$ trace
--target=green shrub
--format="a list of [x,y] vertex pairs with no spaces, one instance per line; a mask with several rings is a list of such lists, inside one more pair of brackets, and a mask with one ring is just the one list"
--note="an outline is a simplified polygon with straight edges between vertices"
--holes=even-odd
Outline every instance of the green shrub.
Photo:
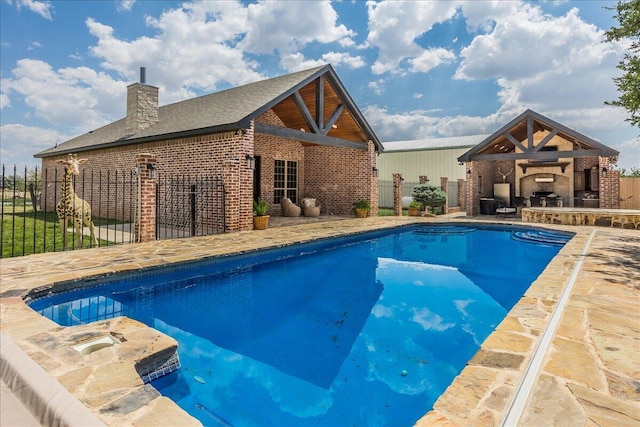
[[267,215],[268,209],[268,204],[265,200],[259,199],[258,201],[254,201],[253,203],[253,207],[254,215],[258,216],[262,216]]
[[435,211],[436,208],[440,208],[446,204],[447,196],[440,188],[430,185],[422,184],[415,187],[412,193],[413,198],[424,206],[429,206]]

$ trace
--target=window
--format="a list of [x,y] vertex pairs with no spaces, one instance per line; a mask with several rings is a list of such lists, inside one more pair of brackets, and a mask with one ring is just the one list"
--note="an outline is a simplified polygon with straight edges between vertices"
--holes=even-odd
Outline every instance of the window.
[[293,203],[297,203],[297,161],[275,160],[274,171],[274,203],[280,203],[280,200],[284,197],[290,198]]

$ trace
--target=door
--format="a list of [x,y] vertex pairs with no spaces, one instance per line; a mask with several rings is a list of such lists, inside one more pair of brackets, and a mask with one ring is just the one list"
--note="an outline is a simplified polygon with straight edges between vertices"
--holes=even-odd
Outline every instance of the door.
[[261,156],[255,156],[255,166],[253,178],[253,198],[256,202],[261,196]]

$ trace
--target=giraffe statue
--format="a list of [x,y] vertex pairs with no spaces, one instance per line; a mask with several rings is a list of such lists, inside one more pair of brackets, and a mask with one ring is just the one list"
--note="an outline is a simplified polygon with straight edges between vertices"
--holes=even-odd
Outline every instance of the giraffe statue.
[[64,165],[65,173],[61,191],[61,199],[56,208],[58,219],[63,235],[63,242],[64,250],[67,250],[67,232],[66,227],[70,218],[73,222],[76,236],[77,236],[77,247],[82,249],[83,229],[83,223],[90,228],[91,240],[93,245],[97,246],[98,244],[95,234],[94,224],[91,219],[91,208],[88,202],[76,195],[73,185],[73,175],[79,175],[79,166],[88,159],[77,159],[77,155],[69,154],[68,159],[64,160],[58,160],[57,162]]

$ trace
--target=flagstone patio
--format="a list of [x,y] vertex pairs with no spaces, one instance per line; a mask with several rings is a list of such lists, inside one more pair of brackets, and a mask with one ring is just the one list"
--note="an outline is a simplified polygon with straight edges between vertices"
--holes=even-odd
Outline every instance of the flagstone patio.
[[[433,410],[417,421],[417,426],[499,426],[506,420],[515,420],[512,425],[640,425],[640,231],[596,227],[544,225],[549,228],[573,231],[577,234],[557,255],[437,402]],[[141,380],[135,368],[140,361],[168,352],[176,345],[173,340],[135,321],[121,318],[73,328],[62,328],[32,311],[21,298],[33,290],[44,292],[53,290],[62,282],[73,285],[74,280],[205,258],[230,253],[239,253],[323,238],[386,228],[416,222],[465,222],[463,218],[377,217],[336,221],[322,221],[270,229],[187,239],[180,239],[6,259],[0,265],[0,331],[107,425],[199,425],[197,421]],[[70,349],[80,337],[108,334],[125,340],[85,356]],[[2,412],[20,409],[18,402],[3,399]],[[8,364],[3,346],[2,363]],[[553,312],[558,305],[565,308],[561,312]],[[570,288],[565,302],[563,290]],[[536,354],[541,362],[535,369]]]

